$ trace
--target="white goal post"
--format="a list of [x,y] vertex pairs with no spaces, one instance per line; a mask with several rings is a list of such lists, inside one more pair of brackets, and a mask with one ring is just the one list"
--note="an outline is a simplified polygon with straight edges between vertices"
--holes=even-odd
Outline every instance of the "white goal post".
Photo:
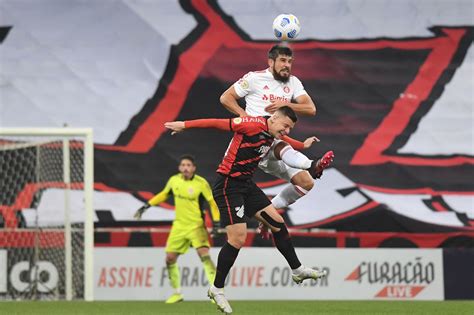
[[[0,245],[0,263],[5,262],[4,271],[0,265],[0,299],[83,299],[87,301],[93,301],[93,277],[94,221],[93,198],[94,169],[93,132],[91,128],[68,128],[0,128],[0,181],[1,185],[0,209],[3,214],[0,231],[3,240]],[[53,273],[42,272],[55,263],[60,266]],[[39,285],[55,282],[59,284],[53,288]],[[26,195],[30,196],[28,200],[21,199]],[[11,255],[22,256],[17,259]]]

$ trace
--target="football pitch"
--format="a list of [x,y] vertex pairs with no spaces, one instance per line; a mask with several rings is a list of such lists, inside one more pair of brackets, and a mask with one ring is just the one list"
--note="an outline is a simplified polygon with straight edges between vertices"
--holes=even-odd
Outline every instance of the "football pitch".
[[[312,314],[344,315],[363,314],[388,314],[392,315],[397,314],[432,314],[474,315],[474,301],[230,301],[233,308],[233,314],[293,314],[297,315]],[[102,314],[206,314],[220,314],[215,305],[208,302],[182,302],[177,304],[169,305],[159,302],[139,302],[133,301],[111,302],[8,302],[0,302],[0,314],[42,314],[46,315],[61,314],[83,314],[87,315]]]

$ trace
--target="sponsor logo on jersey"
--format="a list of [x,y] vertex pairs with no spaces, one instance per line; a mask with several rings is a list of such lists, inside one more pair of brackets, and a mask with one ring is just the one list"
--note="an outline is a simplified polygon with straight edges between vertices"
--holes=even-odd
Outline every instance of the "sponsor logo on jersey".
[[264,100],[265,101],[269,99],[265,93],[262,98],[262,100]]
[[286,85],[283,89],[284,92],[286,93],[290,93],[290,88],[287,86]]
[[254,123],[260,123],[265,125],[266,124],[266,120],[262,117],[257,117],[245,116],[247,117],[236,118],[233,120],[237,119],[241,119],[242,123],[243,122],[249,123],[247,122]]
[[270,101],[280,100],[285,102],[289,102],[289,99],[285,97],[281,96],[277,96],[273,94],[271,94],[269,95]]

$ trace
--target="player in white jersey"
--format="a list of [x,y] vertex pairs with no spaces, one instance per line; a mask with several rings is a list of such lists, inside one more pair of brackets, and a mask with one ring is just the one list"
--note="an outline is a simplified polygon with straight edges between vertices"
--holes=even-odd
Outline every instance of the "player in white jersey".
[[[230,111],[240,116],[260,116],[271,115],[279,108],[283,106],[290,106],[298,115],[309,116],[314,116],[316,112],[315,104],[304,88],[300,80],[291,74],[291,69],[293,61],[293,53],[290,47],[275,44],[268,53],[268,62],[269,68],[261,71],[249,72],[225,91],[220,98],[221,104]],[[286,141],[275,141],[266,157],[260,162],[259,166],[263,171],[292,183],[272,199],[272,203],[277,209],[286,207],[308,193],[314,186],[314,178],[319,178],[323,170],[332,162],[334,155],[332,151],[327,152],[323,157],[317,160],[310,160],[303,154],[293,149]],[[320,141],[315,137],[310,137],[304,141],[304,148],[309,148],[314,141]],[[237,100],[244,97],[246,104],[245,110],[238,104]]]

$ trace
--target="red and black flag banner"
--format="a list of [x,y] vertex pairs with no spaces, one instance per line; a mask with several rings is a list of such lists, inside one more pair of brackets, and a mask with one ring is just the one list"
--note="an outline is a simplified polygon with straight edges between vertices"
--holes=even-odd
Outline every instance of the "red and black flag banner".
[[[21,5],[12,1],[2,4],[9,13],[0,27],[1,48],[5,57],[0,59],[7,85],[2,85],[4,115],[1,126],[41,126],[50,125],[93,126],[95,133],[95,206],[100,226],[121,226],[130,224],[134,210],[163,187],[169,177],[176,173],[178,157],[186,152],[197,156],[198,173],[212,182],[232,134],[214,130],[192,130],[172,137],[164,128],[163,122],[177,120],[233,117],[218,101],[222,92],[247,72],[264,69],[267,62],[266,52],[275,43],[271,31],[271,21],[279,12],[277,7],[267,8],[264,2],[254,4],[263,12],[260,17],[247,12],[234,3],[211,1],[184,1],[164,7],[138,2],[117,1],[100,8],[90,3],[77,8],[86,18],[82,27],[78,17],[55,15],[51,23],[36,31],[34,25],[53,12],[70,12],[53,1],[44,1],[41,8],[21,11]],[[344,231],[379,232],[393,231],[408,232],[472,231],[474,227],[474,149],[472,77],[474,26],[469,22],[469,13],[456,10],[457,14],[433,24],[429,18],[444,8],[421,2],[414,6],[426,19],[412,14],[402,3],[392,12],[406,15],[412,26],[396,23],[388,16],[385,24],[367,7],[350,7],[349,13],[336,17],[340,3],[328,4],[317,16],[319,20],[338,24],[340,34],[333,34],[301,7],[292,8],[302,24],[301,40],[290,43],[295,55],[293,71],[316,103],[316,117],[300,117],[291,137],[301,140],[314,134],[322,141],[303,153],[312,158],[332,149],[336,156],[333,167],[327,170],[308,195],[283,211],[289,225],[298,228],[331,228]],[[32,197],[19,204],[16,196],[22,196],[30,183],[19,178],[12,187],[13,194],[0,200],[2,213],[32,207]],[[271,198],[288,184],[258,171],[255,179]],[[168,224],[173,217],[169,203],[144,216],[147,225]],[[24,50],[22,63],[17,55],[20,45],[35,37],[38,49],[36,54]],[[104,18],[102,25],[87,20],[95,21],[102,14]]]

